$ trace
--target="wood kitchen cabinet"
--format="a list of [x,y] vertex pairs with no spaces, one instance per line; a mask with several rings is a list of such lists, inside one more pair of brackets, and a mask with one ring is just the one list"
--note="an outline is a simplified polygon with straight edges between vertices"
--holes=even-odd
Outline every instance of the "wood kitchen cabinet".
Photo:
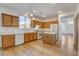
[[50,28],[50,23],[49,22],[45,22],[43,27],[46,28]]
[[6,14],[2,14],[2,26],[5,27],[10,27],[11,25],[11,16]]
[[19,17],[11,15],[6,14],[2,14],[2,26],[5,27],[19,27]]
[[25,33],[24,36],[24,42],[29,42],[30,40],[30,33]]
[[56,43],[56,34],[43,34],[43,42],[48,44],[51,45],[55,45]]
[[33,36],[34,34],[34,40],[37,39],[38,39],[38,33],[34,33]]
[[35,32],[31,33],[30,34],[30,40],[34,40],[38,39],[38,34]]
[[41,29],[42,27],[43,29],[43,22],[41,22],[36,20],[32,20],[32,27],[36,27],[34,26],[39,25]]
[[13,46],[15,46],[15,35],[11,34],[9,35],[2,35],[2,47],[5,48]]
[[31,32],[33,33],[25,33],[24,36],[24,42],[27,42],[32,41],[38,39],[37,33],[35,32]]
[[19,27],[19,17],[13,16],[12,17],[12,26],[15,27]]

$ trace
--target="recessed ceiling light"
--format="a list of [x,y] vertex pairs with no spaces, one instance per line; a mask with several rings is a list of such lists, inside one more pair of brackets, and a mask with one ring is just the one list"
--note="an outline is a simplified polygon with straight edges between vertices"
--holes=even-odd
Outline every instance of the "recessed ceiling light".
[[33,16],[32,12],[30,15],[31,16]]
[[34,20],[35,20],[35,17],[31,18]]

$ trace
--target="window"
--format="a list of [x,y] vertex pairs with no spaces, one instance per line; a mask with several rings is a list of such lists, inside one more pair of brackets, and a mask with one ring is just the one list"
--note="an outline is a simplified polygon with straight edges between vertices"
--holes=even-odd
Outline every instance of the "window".
[[26,28],[30,28],[31,26],[30,27],[31,23],[31,20],[30,19],[26,17]]
[[29,18],[25,16],[20,16],[19,19],[19,27],[22,28],[30,28],[31,22],[30,18]]

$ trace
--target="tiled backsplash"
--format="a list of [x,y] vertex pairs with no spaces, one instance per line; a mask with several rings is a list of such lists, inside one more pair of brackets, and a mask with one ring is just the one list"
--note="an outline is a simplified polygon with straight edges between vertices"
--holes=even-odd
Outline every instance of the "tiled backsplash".
[[2,27],[4,28],[0,28],[0,34],[5,34],[12,33],[10,34],[14,33],[13,34],[19,33],[23,33],[33,31],[32,29],[24,29],[13,27],[15,28],[11,27]]

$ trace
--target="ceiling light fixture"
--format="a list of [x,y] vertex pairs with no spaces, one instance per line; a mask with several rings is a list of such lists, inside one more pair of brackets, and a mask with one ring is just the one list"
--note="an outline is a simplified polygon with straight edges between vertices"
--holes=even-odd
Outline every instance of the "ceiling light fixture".
[[35,20],[35,17],[31,18],[34,20]]
[[33,14],[32,13],[29,15],[33,17]]

